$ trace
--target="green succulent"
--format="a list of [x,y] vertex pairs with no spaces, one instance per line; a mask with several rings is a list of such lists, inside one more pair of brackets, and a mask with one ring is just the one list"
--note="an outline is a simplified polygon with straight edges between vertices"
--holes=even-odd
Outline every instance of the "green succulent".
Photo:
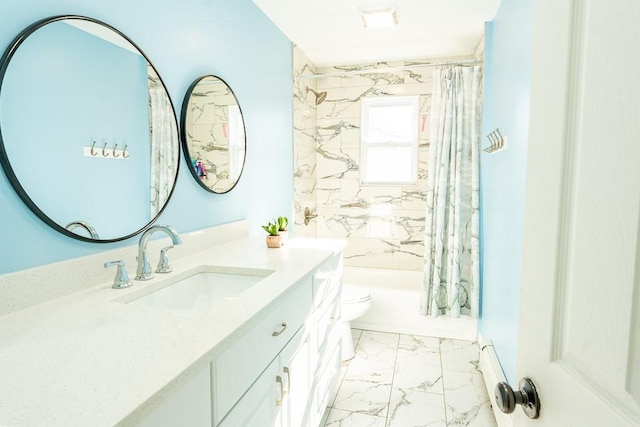
[[283,216],[279,216],[276,221],[275,219],[274,222],[277,224],[279,232],[280,231],[286,231],[289,221],[287,217]]
[[272,223],[270,222],[266,225],[262,225],[261,227],[270,235],[275,236],[279,235],[279,232],[277,223]]

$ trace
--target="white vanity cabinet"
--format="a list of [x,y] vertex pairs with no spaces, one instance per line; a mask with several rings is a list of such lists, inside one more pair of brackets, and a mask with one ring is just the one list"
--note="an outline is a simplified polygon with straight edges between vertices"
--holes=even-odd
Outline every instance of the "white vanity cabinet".
[[269,365],[221,422],[217,426],[222,427],[263,427],[267,426],[272,427],[302,426],[309,396],[310,374],[308,336],[302,327],[295,336],[276,358]]
[[[225,417],[233,419],[247,414],[235,415],[246,410],[240,408],[260,406],[263,398],[270,400],[275,405],[277,401],[282,400],[289,380],[293,383],[292,372],[285,372],[291,369],[287,364],[289,359],[298,353],[298,347],[305,339],[304,326],[311,308],[311,277],[306,277],[294,285],[285,299],[263,317],[257,320],[256,324],[218,357],[213,362],[213,397],[215,422],[219,424]],[[276,390],[281,397],[274,399],[261,395],[258,399],[254,396],[257,392],[254,388],[266,390],[270,396]],[[225,420],[223,425],[235,425]],[[234,413],[227,415],[232,408]],[[309,366],[308,360],[305,364]]]
[[340,340],[336,331],[340,310],[340,292],[342,281],[342,253],[336,253],[305,278],[293,286],[286,298],[260,320],[212,363],[213,375],[213,401],[214,425],[221,427],[256,426],[283,427],[317,426],[321,423],[330,398],[335,389],[340,369]]

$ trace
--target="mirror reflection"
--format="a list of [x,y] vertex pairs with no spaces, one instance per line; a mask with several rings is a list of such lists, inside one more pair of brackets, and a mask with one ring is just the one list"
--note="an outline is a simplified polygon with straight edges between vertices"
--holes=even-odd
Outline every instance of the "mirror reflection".
[[129,39],[108,25],[86,17],[66,16],[43,20],[24,30],[2,56],[0,80],[0,161],[11,183],[25,203],[45,222],[60,232],[80,240],[106,242],[127,239],[147,227],[163,210],[174,188],[179,162],[179,143],[176,117],[166,89],[157,73],[145,56]]
[[244,165],[246,144],[244,122],[240,107],[234,93],[224,80],[211,74],[196,80],[188,90],[183,103],[181,124],[183,149],[192,174],[202,187],[213,193],[226,193],[236,185],[241,175]]

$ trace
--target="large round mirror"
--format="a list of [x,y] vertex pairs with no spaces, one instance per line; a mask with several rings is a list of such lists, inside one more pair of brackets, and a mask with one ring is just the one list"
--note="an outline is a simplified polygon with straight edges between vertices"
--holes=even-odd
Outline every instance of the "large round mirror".
[[241,109],[234,93],[223,79],[208,74],[196,80],[190,87],[183,102],[181,118],[181,126],[183,150],[193,176],[205,190],[215,193],[226,193],[235,186],[240,178],[244,165],[246,144],[244,123]]
[[109,242],[126,239],[147,228],[164,209],[173,191],[177,176],[180,151],[176,115],[166,89],[157,72],[142,51],[122,33],[106,24],[90,18],[77,16],[58,16],[37,22],[20,33],[4,53],[0,63],[0,162],[14,189],[33,212],[49,225],[64,234],[84,241]]

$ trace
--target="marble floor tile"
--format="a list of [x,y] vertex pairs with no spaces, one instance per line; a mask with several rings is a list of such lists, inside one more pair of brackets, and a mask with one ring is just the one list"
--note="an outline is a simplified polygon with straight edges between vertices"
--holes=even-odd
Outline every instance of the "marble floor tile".
[[376,416],[341,410],[340,409],[332,408],[327,419],[325,426],[330,427],[385,427],[386,420],[385,417],[380,416]]
[[399,346],[397,356],[397,363],[404,363],[404,361],[419,363],[427,366],[431,366],[441,370],[442,366],[440,349],[431,347],[409,348]]
[[394,362],[399,342],[399,335],[397,334],[380,332],[363,331],[356,351],[357,354],[368,360],[390,361]]
[[409,351],[418,351],[424,348],[437,349],[439,352],[441,340],[442,339],[434,337],[427,337],[415,335],[410,335],[402,334],[399,338],[399,349],[403,349]]
[[360,339],[362,335],[363,331],[359,329],[352,329],[352,337],[354,349],[356,348]]
[[447,370],[443,370],[443,380],[446,399],[446,409],[449,425],[454,426],[488,426],[495,425],[495,419],[490,404],[490,400],[486,390],[482,374],[478,373],[468,373],[459,371]]
[[438,350],[430,349],[426,349],[422,351],[409,352],[399,349],[398,354],[393,382],[394,388],[400,388],[407,391],[418,391],[443,394],[442,370],[440,364],[440,355]]
[[446,418],[444,395],[416,391],[408,391],[401,388],[394,388],[392,392],[387,420],[387,427],[408,427],[412,426],[437,427],[447,427]]
[[333,408],[339,409],[347,411],[376,416],[386,417],[389,403],[391,389],[391,385],[372,382],[358,381],[353,381],[346,378],[341,384],[335,400],[333,404]]
[[385,384],[389,385],[392,383],[394,375],[395,356],[387,360],[371,360],[365,359],[357,354],[351,361],[347,369],[345,376],[345,380],[370,382],[380,384]]
[[344,365],[340,379],[340,387],[332,404],[325,426],[338,427],[362,426],[389,427],[446,427],[450,426],[497,427],[482,375],[478,368],[479,349],[476,343],[464,341],[400,334],[365,331],[353,329],[356,356]]
[[460,340],[443,339],[440,346],[442,357],[442,366],[443,370],[454,370],[458,371],[480,373],[479,364],[479,348],[477,344],[478,343]]

